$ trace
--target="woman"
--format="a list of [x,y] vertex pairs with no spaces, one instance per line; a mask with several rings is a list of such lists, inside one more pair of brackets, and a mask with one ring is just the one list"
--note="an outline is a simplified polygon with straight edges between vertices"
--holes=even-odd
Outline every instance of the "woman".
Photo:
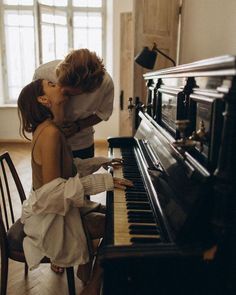
[[91,174],[102,166],[112,162],[106,158],[95,158],[83,160],[77,160],[77,168],[74,163],[70,149],[67,144],[64,134],[61,132],[60,127],[64,119],[64,107],[68,98],[63,95],[59,86],[47,80],[36,80],[24,87],[19,96],[18,101],[18,110],[21,123],[21,134],[28,139],[26,132],[32,133],[32,172],[33,186],[29,197],[23,204],[21,221],[24,225],[24,229],[26,236],[23,243],[26,259],[30,269],[37,267],[44,256],[49,257],[53,264],[63,267],[88,263],[89,257],[87,243],[81,219],[80,212],[81,207],[88,214],[96,208],[97,204],[90,206],[86,206],[89,201],[84,200],[84,195],[93,195],[104,191],[111,190],[115,187],[123,189],[127,186],[132,186],[131,182],[124,179],[112,178],[111,174],[107,173],[97,174]]

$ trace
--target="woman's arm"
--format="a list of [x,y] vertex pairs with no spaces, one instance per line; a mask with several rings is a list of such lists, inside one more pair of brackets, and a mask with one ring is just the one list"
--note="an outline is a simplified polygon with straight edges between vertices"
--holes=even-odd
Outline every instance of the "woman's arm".
[[115,167],[113,168],[119,167],[122,165],[123,161],[122,159],[117,158],[99,157],[94,157],[92,158],[84,159],[76,158],[74,159],[74,163],[81,178],[82,177],[91,174],[95,172],[102,167],[105,169],[108,169],[108,167]]
[[23,204],[22,216],[21,219],[23,223],[25,219],[33,214],[50,213],[54,213],[62,215],[65,215],[71,207],[82,207],[84,204],[84,195],[90,195],[112,190],[115,188],[124,189],[128,186],[132,186],[132,184],[129,180],[117,178],[113,178],[110,173],[103,173],[101,174],[96,174],[90,175],[80,178],[78,174],[76,176],[72,177],[67,180],[62,178],[58,178],[44,185],[40,188],[34,191],[31,191],[30,195],[27,199]]

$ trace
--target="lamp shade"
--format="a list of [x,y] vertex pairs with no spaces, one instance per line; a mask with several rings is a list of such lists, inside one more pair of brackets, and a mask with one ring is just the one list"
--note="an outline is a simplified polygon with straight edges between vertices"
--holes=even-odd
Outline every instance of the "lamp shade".
[[154,67],[157,55],[157,51],[153,50],[151,50],[147,47],[144,47],[142,51],[134,58],[135,62],[141,66],[148,69],[153,69]]

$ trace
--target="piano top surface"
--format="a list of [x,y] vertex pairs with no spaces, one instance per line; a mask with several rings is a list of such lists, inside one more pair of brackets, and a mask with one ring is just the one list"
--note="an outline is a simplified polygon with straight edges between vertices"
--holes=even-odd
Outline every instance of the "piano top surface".
[[232,55],[223,55],[198,61],[187,64],[178,65],[178,66],[151,72],[144,74],[144,79],[147,80],[158,77],[160,78],[185,77],[194,77],[209,76],[207,77],[214,76],[223,76],[236,75],[236,56]]

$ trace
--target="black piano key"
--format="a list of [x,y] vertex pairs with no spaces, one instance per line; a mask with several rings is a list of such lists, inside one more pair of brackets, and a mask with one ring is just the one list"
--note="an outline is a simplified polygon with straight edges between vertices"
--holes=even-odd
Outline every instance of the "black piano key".
[[147,224],[147,223],[151,224],[155,223],[155,222],[154,218],[140,218],[130,217],[132,218],[128,218],[128,222],[133,224],[137,223],[140,224],[138,223],[143,223]]
[[134,216],[130,216],[129,218],[128,216],[128,221],[130,224],[135,223],[147,223],[151,224],[155,223],[155,221],[154,217],[144,217]]
[[129,210],[127,214],[129,224],[130,223],[155,223],[155,220],[151,211],[133,211]]
[[145,210],[150,210],[151,208],[149,203],[147,202],[128,202],[127,201],[126,206],[128,210],[130,209]]
[[138,181],[142,181],[141,176],[139,173],[128,170],[124,170],[124,168],[122,171],[124,176],[126,176],[137,180]]
[[161,241],[160,237],[133,237],[132,239],[131,237],[131,242],[135,244],[139,243],[140,244],[155,243],[160,243]]
[[135,176],[133,177],[137,177],[141,176],[139,171],[138,168],[139,167],[133,166],[128,166],[124,167],[124,165],[122,169],[123,173],[125,173]]
[[138,217],[142,216],[143,217],[153,217],[152,211],[134,211],[130,210],[127,212],[129,218],[130,217],[132,216],[135,217],[139,216]]
[[123,163],[125,163],[127,164],[122,166],[124,171],[128,171],[133,172],[140,174],[140,173],[137,163],[132,163],[132,161],[127,161],[123,159]]
[[129,230],[130,234],[133,235],[152,235],[156,236],[154,235],[159,235],[159,233],[155,230],[149,229],[145,230],[135,229],[131,229],[133,230]]
[[129,165],[129,163],[126,163],[128,164],[122,166],[122,170],[128,173],[130,173],[136,175],[140,175],[140,173],[139,169],[137,165]]
[[131,202],[134,201],[138,202],[139,201],[143,201],[143,202],[147,201],[147,198],[146,197],[136,196],[131,196],[127,197],[126,195],[126,198],[125,198],[127,202]]
[[141,176],[136,173],[132,173],[125,171],[127,172],[123,171],[123,176],[128,178],[128,177],[132,179],[140,182],[143,183],[142,181]]
[[136,187],[128,187],[124,190],[126,191],[129,192],[133,192],[132,191],[139,193],[137,192],[145,192],[145,188],[143,187],[138,188]]
[[134,234],[147,235],[159,235],[160,233],[156,226],[154,225],[133,225],[133,224],[129,226],[129,230],[130,234]]
[[128,191],[126,192],[125,193],[125,194],[127,197],[132,196],[130,197],[135,196],[146,197],[148,200],[148,194],[145,192],[144,192],[136,191],[138,192],[134,191]]
[[124,161],[126,161],[128,165],[136,165],[137,167],[137,164],[135,158],[131,157],[127,155],[122,155],[123,162]]
[[135,225],[131,224],[130,226],[129,224],[129,229],[132,230],[145,230],[143,231],[147,230],[151,230],[155,231],[159,233],[158,227],[155,225]]
[[140,194],[138,193],[130,194],[128,191],[127,194],[125,194],[126,199],[134,199],[148,201],[148,197],[145,195]]
[[126,196],[125,198],[127,202],[147,202],[148,200],[145,196],[141,196],[135,195],[137,196],[133,195],[135,196]]

